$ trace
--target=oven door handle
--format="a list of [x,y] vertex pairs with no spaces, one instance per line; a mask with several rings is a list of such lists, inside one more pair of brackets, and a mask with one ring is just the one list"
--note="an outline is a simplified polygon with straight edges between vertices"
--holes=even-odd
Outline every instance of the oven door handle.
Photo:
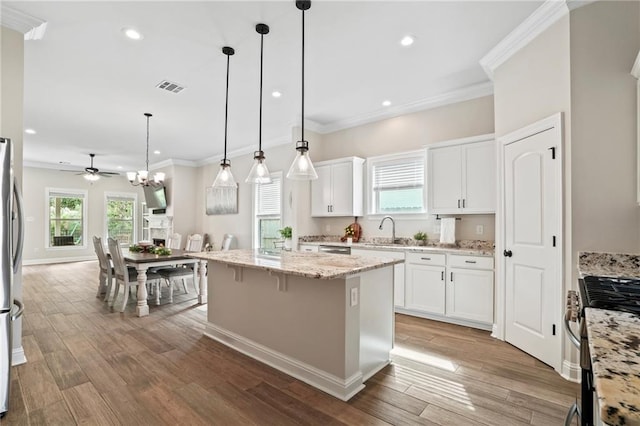
[[581,418],[581,412],[580,407],[577,401],[570,407],[570,408],[565,418],[564,422],[564,426],[571,426],[575,417]]
[[580,339],[574,332],[571,328],[570,326],[570,322],[565,316],[564,323],[565,329],[568,335],[568,337],[571,342],[576,348],[580,349],[581,343],[580,344]]

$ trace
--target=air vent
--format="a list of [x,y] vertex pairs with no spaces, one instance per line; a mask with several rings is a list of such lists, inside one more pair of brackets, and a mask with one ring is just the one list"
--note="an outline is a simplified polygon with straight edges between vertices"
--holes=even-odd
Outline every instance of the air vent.
[[163,90],[169,91],[173,93],[179,93],[186,88],[176,83],[171,82],[166,80],[162,80],[156,87]]

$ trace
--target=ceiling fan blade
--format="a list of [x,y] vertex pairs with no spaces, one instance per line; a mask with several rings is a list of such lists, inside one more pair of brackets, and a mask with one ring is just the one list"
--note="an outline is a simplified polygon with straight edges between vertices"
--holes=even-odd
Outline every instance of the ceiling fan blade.
[[120,175],[120,173],[114,172],[97,172],[98,175],[108,177]]

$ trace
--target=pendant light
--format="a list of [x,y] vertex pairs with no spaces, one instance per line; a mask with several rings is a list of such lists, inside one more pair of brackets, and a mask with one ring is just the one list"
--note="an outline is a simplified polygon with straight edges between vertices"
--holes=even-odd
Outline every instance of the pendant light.
[[212,185],[215,188],[236,187],[237,185],[235,180],[231,172],[231,165],[230,160],[227,159],[227,137],[228,115],[228,104],[229,82],[229,64],[230,56],[234,54],[235,52],[233,48],[226,46],[222,48],[222,52],[227,56],[226,93],[225,108],[225,120],[224,151],[224,157],[220,164],[220,169]]
[[263,43],[264,35],[269,33],[269,26],[260,22],[255,28],[261,39],[260,50],[260,92],[259,125],[259,150],[254,152],[254,163],[245,182],[256,184],[264,184],[272,182],[268,168],[265,161],[265,157],[261,147],[262,137],[262,105],[263,83]]
[[165,173],[159,172],[154,174],[153,180],[149,180],[149,123],[150,119],[153,115],[150,113],[144,113],[146,120],[146,169],[135,172],[127,172],[127,177],[132,186],[162,186],[165,177]]
[[305,54],[305,25],[304,12],[311,7],[311,0],[296,0],[296,7],[302,11],[302,97],[302,113],[301,140],[296,142],[296,149],[298,153],[287,174],[287,178],[294,180],[313,180],[318,178],[317,174],[308,153],[308,142],[304,138],[304,72],[305,66],[304,62]]

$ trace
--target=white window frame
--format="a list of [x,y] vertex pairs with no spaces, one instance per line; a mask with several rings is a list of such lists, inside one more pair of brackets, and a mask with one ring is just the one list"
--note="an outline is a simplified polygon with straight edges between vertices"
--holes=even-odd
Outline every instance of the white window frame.
[[[88,191],[86,190],[63,188],[59,188],[45,187],[45,216],[44,220],[45,238],[44,244],[45,250],[80,250],[87,249],[88,245],[87,238],[89,220],[88,219]],[[82,236],[83,245],[73,246],[52,246],[49,233],[50,231],[50,219],[49,202],[52,194],[62,194],[72,196],[83,197],[82,222],[83,231]]]
[[259,214],[257,210],[258,208],[258,190],[259,184],[253,185],[253,225],[252,247],[255,249],[260,247],[259,219],[280,219],[280,226],[282,226],[283,212],[283,186],[284,184],[282,171],[270,173],[271,179],[279,179],[280,183],[280,199],[279,214]]
[[[371,157],[366,158],[367,169],[365,186],[366,190],[365,198],[367,211],[366,217],[374,219],[389,215],[393,215],[394,218],[405,219],[412,219],[428,217],[427,206],[427,161],[426,149],[417,150]],[[423,194],[423,204],[421,212],[405,212],[383,213],[374,212],[373,198],[373,170],[376,165],[382,163],[400,161],[404,159],[409,160],[413,160],[417,157],[421,157],[424,169]]]
[[[138,196],[136,193],[118,192],[104,192],[104,202],[103,229],[103,241],[106,241],[108,237],[107,214],[108,209],[107,208],[109,198],[121,198],[128,199],[133,201],[133,241],[130,243],[132,244],[138,241],[139,229],[137,206],[138,206]],[[127,246],[127,244],[121,244],[121,246]]]

